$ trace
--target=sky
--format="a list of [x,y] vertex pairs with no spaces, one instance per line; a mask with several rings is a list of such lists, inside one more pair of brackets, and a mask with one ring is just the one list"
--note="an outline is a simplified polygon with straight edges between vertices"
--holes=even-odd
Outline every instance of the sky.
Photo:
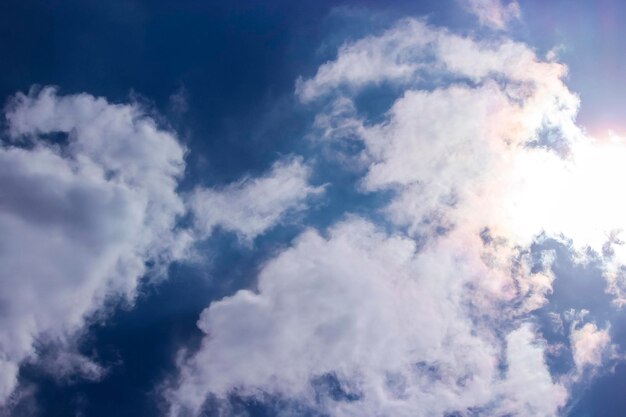
[[0,97],[3,103],[0,131],[0,416],[327,417],[619,417],[626,404],[626,246],[626,199],[620,193],[626,172],[626,120],[624,4],[616,0],[531,0],[325,1],[60,1],[10,0],[0,3]]

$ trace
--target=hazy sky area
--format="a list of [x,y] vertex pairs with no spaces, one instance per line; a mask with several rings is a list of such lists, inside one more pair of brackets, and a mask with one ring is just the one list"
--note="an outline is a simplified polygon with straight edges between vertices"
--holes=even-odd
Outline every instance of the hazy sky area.
[[581,97],[582,101],[579,119],[588,129],[602,133],[609,129],[619,132],[624,131],[624,88],[620,80],[626,61],[622,53],[624,46],[624,37],[620,35],[620,17],[624,15],[626,5],[622,2],[610,0],[602,0],[594,2],[577,1],[523,2],[524,24],[529,41],[544,48],[557,48],[560,58],[570,69],[568,83]]
[[625,3],[616,0],[232,1],[56,1],[10,0],[0,3],[0,97],[3,103],[0,125],[0,417],[622,417],[626,404],[626,202],[621,190],[626,173]]

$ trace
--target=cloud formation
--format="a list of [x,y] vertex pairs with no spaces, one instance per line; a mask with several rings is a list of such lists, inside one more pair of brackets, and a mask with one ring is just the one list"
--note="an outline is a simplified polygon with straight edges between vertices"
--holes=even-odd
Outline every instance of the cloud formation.
[[[388,235],[363,219],[351,218],[333,227],[325,238],[312,229],[301,235],[292,247],[267,263],[259,274],[258,292],[244,290],[213,304],[203,312],[198,325],[208,336],[199,352],[183,365],[180,385],[169,393],[173,415],[198,414],[209,393],[223,398],[235,388],[240,395],[261,396],[267,394],[285,396],[338,416],[394,414],[401,416],[443,415],[478,406],[496,414],[533,412],[538,416],[552,416],[567,397],[564,388],[552,381],[545,367],[541,346],[528,324],[512,331],[505,340],[498,340],[490,329],[472,320],[466,296],[475,266],[471,257],[464,256],[462,248],[452,252],[445,242],[426,251],[418,252],[412,239],[398,235]],[[310,381],[332,375],[357,401],[337,401]],[[508,372],[499,369],[501,359],[507,362]]]
[[[354,185],[358,193],[385,195],[382,224],[346,213],[342,220],[324,230],[308,229],[260,268],[257,285],[210,304],[197,322],[205,336],[197,352],[180,352],[179,372],[164,388],[172,416],[200,415],[211,401],[226,402],[231,395],[295,402],[305,409],[334,416],[447,416],[477,413],[487,416],[557,416],[568,400],[568,388],[588,369],[601,366],[613,349],[609,333],[592,323],[571,325],[569,346],[576,369],[557,379],[543,357],[549,348],[532,315],[547,302],[552,289],[551,254],[535,245],[548,237],[566,242],[572,250],[604,265],[607,287],[619,305],[626,299],[626,250],[620,237],[626,201],[614,192],[625,173],[626,147],[618,138],[596,141],[574,123],[579,101],[563,82],[567,69],[551,57],[539,57],[528,45],[505,38],[487,41],[457,35],[415,19],[403,19],[386,31],[341,46],[335,59],[321,65],[312,77],[297,80],[295,95],[317,113],[311,135],[325,141],[355,144],[345,161],[354,161],[362,176]],[[184,171],[184,147],[137,104],[113,104],[86,94],[59,97],[53,88],[15,96],[7,108],[8,138],[0,150],[0,264],[7,266],[0,273],[0,404],[15,390],[20,363],[37,356],[37,343],[65,344],[113,297],[132,302],[140,276],[159,275],[170,262],[183,257],[194,239],[207,239],[217,227],[231,232],[248,243],[305,206],[309,198],[324,190],[309,183],[313,168],[294,156],[276,162],[266,174],[214,189],[198,187],[183,199],[175,190]],[[516,3],[469,1],[470,8],[487,24],[500,29],[520,13]],[[51,372],[98,378],[103,371],[87,359],[63,351],[50,362]],[[396,94],[386,111],[374,118],[363,110],[362,92],[387,88]],[[182,230],[177,219],[190,213],[194,229]]]
[[599,367],[603,362],[603,356],[610,353],[615,348],[611,346],[611,339],[607,329],[598,329],[595,323],[586,323],[578,328],[574,322],[570,335],[571,342],[574,361],[580,373],[587,367]]
[[[54,88],[45,88],[27,95],[18,94],[9,102],[6,113],[9,137],[0,149],[0,262],[3,266],[0,272],[0,403],[5,402],[16,386],[18,368],[23,360],[36,356],[37,343],[64,343],[112,296],[132,301],[140,277],[150,271],[145,262],[154,261],[153,273],[158,273],[158,267],[182,255],[188,240],[186,234],[176,230],[176,218],[184,212],[183,202],[174,190],[184,169],[184,149],[172,133],[159,127],[137,104],[118,105],[86,94],[59,96]],[[70,354],[59,355],[54,367],[60,369],[79,368],[90,374],[99,370],[93,364]]]
[[[330,102],[316,118],[316,127],[321,137],[335,141],[357,141],[365,147],[357,158],[368,167],[360,185],[365,192],[392,191],[396,194],[386,210],[390,219],[416,236],[432,236],[446,230],[474,234],[483,227],[517,247],[526,247],[542,232],[551,237],[567,237],[580,254],[589,246],[602,260],[611,291],[619,304],[623,298],[623,265],[626,258],[620,234],[626,227],[621,215],[626,209],[626,200],[613,190],[618,189],[626,157],[624,140],[614,136],[601,139],[590,138],[575,122],[579,100],[562,81],[568,69],[550,58],[541,59],[527,45],[504,38],[494,41],[474,40],[409,19],[400,22],[378,36],[365,38],[342,47],[337,58],[323,64],[312,79],[298,81],[297,92],[304,101],[311,99]],[[382,121],[373,123],[359,113],[355,99],[364,88],[385,88],[383,82],[393,84],[402,91],[386,112]],[[398,56],[410,61],[411,76],[398,78],[388,68],[369,75],[367,81],[342,71],[344,56],[361,57],[366,68],[369,57],[383,54],[389,67],[398,67]],[[407,39],[395,48],[387,47],[389,39]],[[304,91],[316,92],[313,97]]]
[[304,164],[301,159],[292,157],[275,162],[270,171],[262,176],[254,178],[247,177],[220,189],[197,187],[188,198],[189,211],[193,214],[195,229],[200,238],[209,237],[216,226],[236,233],[241,240],[249,242],[262,233],[279,223],[287,213],[303,209],[309,196],[319,194],[323,191],[323,187],[309,186],[310,168]]
[[[222,189],[196,188],[186,200],[177,192],[178,183],[184,174],[186,151],[173,133],[161,126],[138,104],[113,104],[87,94],[59,96],[55,88],[48,87],[12,97],[6,108],[7,136],[0,151],[0,262],[3,266],[0,276],[0,405],[4,404],[16,388],[19,368],[24,361],[42,361],[41,368],[57,378],[80,377],[96,381],[107,372],[101,366],[76,353],[76,338],[88,320],[107,315],[103,309],[108,299],[132,303],[142,276],[163,278],[171,261],[187,259],[190,247],[198,239],[206,239],[216,225],[236,233],[244,241],[250,241],[282,220],[287,213],[305,208],[307,196],[322,193],[323,187],[309,186],[310,169],[300,158],[292,157],[276,162],[267,174],[258,178],[245,178]],[[195,228],[186,230],[178,221],[189,212],[193,215]],[[39,355],[40,347],[49,345],[56,346],[52,351],[46,346],[44,357]]]
[[494,29],[504,30],[510,22],[520,19],[521,15],[521,10],[519,4],[516,0],[509,0],[506,4],[499,0],[459,0],[464,7],[478,18],[480,24],[488,26]]
[[[542,59],[527,45],[504,38],[492,42],[457,35],[415,19],[404,19],[383,33],[343,45],[334,60],[322,64],[313,77],[296,81],[296,96],[319,109],[314,128],[320,140],[357,142],[362,150],[351,156],[364,173],[356,188],[363,193],[392,193],[384,212],[391,232],[384,232],[366,219],[350,217],[324,233],[309,229],[290,248],[269,261],[260,272],[256,291],[244,290],[208,306],[197,324],[207,334],[199,351],[180,361],[180,375],[167,391],[172,415],[198,415],[208,399],[226,399],[232,393],[242,396],[288,398],[334,416],[371,415],[441,416],[479,412],[483,415],[556,416],[568,400],[568,386],[576,370],[561,381],[552,376],[543,356],[548,348],[533,323],[532,313],[544,305],[552,290],[551,255],[532,246],[546,237],[569,237],[573,249],[607,255],[606,245],[617,218],[610,215],[600,229],[588,213],[610,214],[613,209],[604,207],[604,197],[590,200],[574,190],[580,185],[587,193],[614,179],[605,171],[593,169],[586,156],[603,150],[603,145],[587,136],[575,123],[579,100],[562,82],[567,68],[550,58]],[[597,353],[609,344],[609,334],[587,326],[574,334],[570,347],[579,367],[602,362]],[[384,115],[371,121],[359,107],[361,91],[391,86],[399,93]],[[334,378],[342,395],[320,389],[319,379]],[[554,199],[556,191],[565,193],[565,200]]]

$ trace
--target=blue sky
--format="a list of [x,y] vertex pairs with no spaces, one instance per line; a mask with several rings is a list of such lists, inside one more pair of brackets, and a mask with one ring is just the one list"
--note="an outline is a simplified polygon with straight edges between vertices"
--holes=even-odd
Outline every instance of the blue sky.
[[626,7],[618,1],[503,1],[497,0],[260,2],[70,1],[8,1],[0,5],[0,53],[6,58],[0,76],[3,110],[0,155],[0,389],[0,415],[15,416],[511,416],[622,416],[625,381],[624,238],[626,200],[619,195],[626,158],[623,73],[625,40],[619,23]]

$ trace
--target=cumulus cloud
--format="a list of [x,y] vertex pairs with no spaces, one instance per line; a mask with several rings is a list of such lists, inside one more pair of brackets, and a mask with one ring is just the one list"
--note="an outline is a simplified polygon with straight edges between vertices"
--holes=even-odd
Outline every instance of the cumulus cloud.
[[608,329],[598,329],[595,323],[586,323],[581,326],[573,325],[570,335],[573,356],[577,369],[581,372],[587,367],[597,367],[602,365],[604,357],[612,350],[611,340]]
[[[422,22],[410,19],[403,22],[394,30],[388,31],[382,36],[372,36],[341,46],[336,59],[320,66],[315,77],[308,80],[299,78],[296,83],[296,94],[302,101],[309,102],[333,90],[339,86],[345,86],[353,88],[359,88],[372,83],[378,83],[388,80],[407,80],[412,78],[416,72],[422,65],[415,60],[415,55],[423,54],[422,50],[435,41],[435,34]],[[368,62],[364,67],[363,62]]]
[[[568,70],[560,63],[538,57],[527,45],[504,38],[496,41],[479,41],[427,26],[423,22],[403,20],[376,38],[368,38],[352,43],[365,51],[373,49],[378,52],[362,53],[362,66],[367,66],[367,56],[379,54],[380,39],[405,37],[411,42],[417,30],[428,33],[427,39],[436,39],[422,49],[420,40],[407,49],[404,44],[388,56],[410,57],[419,77],[431,76],[431,84],[427,89],[419,79],[393,79],[383,70],[363,84],[351,84],[348,76],[320,77],[323,67],[327,73],[335,73],[334,67],[341,67],[342,53],[335,60],[324,64],[313,78],[301,82],[319,95],[328,97],[332,104],[316,118],[317,128],[327,140],[360,141],[365,147],[358,159],[368,167],[360,185],[364,191],[392,190],[396,195],[386,212],[397,225],[408,226],[413,235],[432,235],[453,227],[475,234],[484,227],[518,246],[528,246],[541,232],[554,237],[567,236],[578,250],[590,247],[603,258],[612,290],[620,303],[623,291],[623,262],[626,258],[620,234],[626,227],[620,215],[626,208],[626,199],[614,192],[623,173],[626,148],[623,139],[614,136],[601,140],[589,137],[575,123],[579,100],[562,81]],[[355,95],[366,85],[377,85],[382,78],[404,88],[380,122],[373,123],[359,114],[355,100],[341,88],[347,83]],[[396,66],[394,59],[388,59],[388,66]],[[352,54],[352,48],[345,48],[346,54]]]
[[[161,277],[170,261],[185,258],[194,239],[208,237],[216,225],[234,232],[247,242],[281,221],[287,213],[303,209],[309,196],[321,193],[324,187],[309,186],[310,168],[299,158],[292,157],[276,162],[268,173],[258,178],[247,177],[221,189],[196,188],[185,202],[176,190],[185,168],[185,150],[173,133],[163,128],[137,104],[113,104],[87,94],[59,96],[54,88],[48,87],[27,95],[17,94],[6,107],[8,135],[0,151],[0,262],[3,266],[0,276],[0,406],[15,390],[19,365],[26,360],[43,362],[42,368],[61,380],[76,376],[96,380],[105,375],[106,369],[74,352],[76,336],[90,317],[94,317],[111,297],[132,302],[140,278],[145,275]],[[193,214],[195,230],[183,229],[176,223],[188,210]],[[50,345],[42,357],[39,349],[42,343]]]
[[507,335],[507,374],[508,378],[504,383],[506,394],[502,400],[503,404],[500,409],[502,412],[495,415],[544,416],[558,416],[559,408],[565,405],[567,398],[567,389],[561,384],[555,384],[551,375],[545,364],[544,353],[546,349],[545,343],[536,339],[535,331],[527,323]]
[[[541,204],[547,196],[538,194],[543,188],[541,181],[548,171],[565,172],[567,164],[548,143],[545,147],[537,146],[544,130],[554,130],[580,147],[586,143],[574,121],[578,107],[578,98],[568,90],[562,80],[567,68],[557,62],[539,59],[528,46],[505,39],[495,42],[478,41],[453,34],[444,29],[433,28],[420,21],[404,20],[376,38],[366,38],[341,51],[336,60],[323,64],[314,77],[300,83],[318,94],[330,96],[336,104],[316,119],[325,137],[337,140],[359,140],[365,147],[361,157],[369,166],[361,184],[365,191],[394,190],[398,194],[386,211],[396,223],[409,226],[414,234],[427,234],[454,226],[475,228],[469,233],[476,233],[484,227],[513,238],[523,246],[528,245],[547,222],[541,216]],[[335,74],[345,54],[354,54],[353,49],[366,51],[355,55],[363,57],[359,67],[368,67],[368,57],[384,53],[393,58],[385,60],[390,67],[398,66],[393,56],[404,56],[421,77],[430,75],[435,85],[428,89],[422,88],[420,80],[388,78],[389,71],[382,71],[366,80],[371,85],[386,79],[405,86],[404,91],[386,113],[383,122],[372,123],[359,116],[353,101],[342,92],[337,98],[336,91],[352,80],[343,76],[325,77],[325,73]],[[391,52],[381,49],[382,39],[408,39]],[[538,216],[530,217],[517,208],[528,202],[540,205],[530,210]],[[515,194],[534,193],[534,198],[519,199]],[[352,83],[351,88],[357,90],[363,86]],[[536,221],[533,225],[522,224],[526,220]],[[421,38],[433,40],[425,46]],[[417,32],[428,34],[420,38]]]
[[[183,365],[180,384],[168,394],[173,404],[172,414],[198,413],[208,395],[226,396],[233,388],[243,395],[275,394],[293,398],[337,416],[392,414],[402,416],[441,415],[480,406],[498,413],[525,413],[531,410],[538,416],[552,416],[567,397],[563,387],[553,382],[544,366],[542,352],[528,326],[513,330],[505,341],[499,340],[490,329],[472,319],[467,287],[472,280],[473,259],[465,257],[460,247],[453,251],[444,243],[427,251],[417,252],[415,242],[407,237],[385,234],[363,219],[352,218],[333,227],[325,238],[312,229],[301,235],[292,247],[267,263],[259,274],[258,293],[244,290],[213,304],[203,312],[198,324],[207,336],[200,351]],[[315,390],[310,379],[333,374],[359,400],[351,401],[333,401]],[[503,348],[509,371],[501,376],[498,366]]]
[[[487,41],[463,37],[414,19],[404,19],[388,30],[341,46],[335,59],[321,65],[313,77],[296,81],[296,94],[304,103],[322,102],[314,127],[322,140],[356,142],[361,146],[356,159],[364,172],[357,190],[366,193],[386,192],[391,197],[383,212],[389,232],[383,232],[364,219],[349,219],[334,226],[324,235],[312,229],[299,237],[292,247],[268,262],[259,274],[257,292],[245,290],[208,306],[197,324],[207,334],[198,352],[181,361],[179,377],[167,391],[172,415],[200,413],[207,398],[227,398],[230,392],[245,396],[273,395],[295,399],[331,415],[385,415],[440,416],[478,412],[482,415],[557,416],[569,397],[564,383],[553,378],[543,358],[548,347],[528,318],[545,303],[552,290],[551,252],[538,253],[535,245],[540,239],[569,237],[573,251],[592,251],[609,264],[621,265],[623,245],[616,230],[624,229],[617,213],[624,212],[624,201],[616,192],[624,144],[606,143],[588,137],[575,123],[579,100],[562,81],[567,69],[551,58],[538,57],[529,46],[505,38]],[[579,366],[597,362],[596,353],[609,343],[607,333],[588,326],[575,331],[570,346]],[[366,88],[385,88],[390,83],[399,93],[387,112],[370,120],[359,110],[359,93]],[[350,393],[347,399],[321,395],[315,381],[330,375]],[[611,290],[619,296],[622,269],[615,266]]]
[[461,4],[469,11],[476,16],[481,24],[488,26],[492,28],[501,30],[506,28],[510,22],[520,19],[521,15],[521,10],[518,2],[515,0],[508,1],[504,3],[500,0],[460,0]]
[[[59,96],[53,87],[18,95],[9,102],[6,111],[9,136],[0,149],[0,351],[0,404],[5,402],[16,386],[19,366],[24,360],[36,358],[37,343],[61,344],[70,339],[110,296],[132,301],[140,277],[150,272],[145,263],[150,260],[156,266],[151,270],[158,275],[160,266],[181,256],[188,242],[187,234],[176,230],[177,217],[184,213],[184,206],[175,189],[184,169],[184,149],[172,133],[159,127],[137,104],[114,104],[87,94]],[[58,354],[52,367],[66,371],[73,369],[95,378],[102,373],[97,365],[68,353]]]
[[541,60],[528,45],[505,38],[494,41],[479,41],[452,33],[446,29],[430,26],[424,20],[403,19],[387,30],[377,36],[369,36],[340,46],[336,58],[321,65],[314,76],[308,79],[299,78],[296,83],[296,94],[302,102],[307,102],[341,93],[349,97],[366,87],[390,83],[402,86],[439,83],[451,80],[481,82],[489,79],[498,81],[498,76],[504,76],[509,82],[506,91],[510,98],[527,99],[529,94],[535,93],[537,101],[548,95],[557,95],[565,115],[577,112],[578,98],[568,90],[561,80],[567,69],[563,64],[550,60]]
[[269,172],[262,176],[253,178],[248,177],[220,189],[214,189],[199,187],[192,192],[188,200],[188,205],[194,217],[195,229],[200,237],[208,237],[216,226],[234,232],[244,241],[250,241],[260,234],[279,223],[287,213],[304,208],[308,197],[323,192],[323,187],[309,186],[310,168],[298,158],[286,158],[275,163]]

